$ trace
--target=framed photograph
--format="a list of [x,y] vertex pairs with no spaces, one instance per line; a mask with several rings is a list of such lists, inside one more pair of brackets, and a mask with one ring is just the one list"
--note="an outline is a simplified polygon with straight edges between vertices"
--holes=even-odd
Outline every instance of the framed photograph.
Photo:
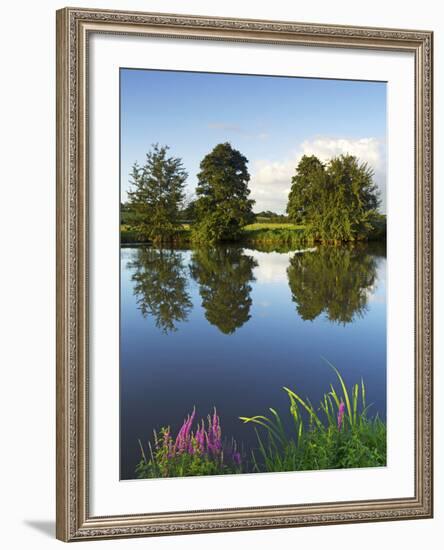
[[422,518],[432,517],[432,31],[404,30],[66,8],[57,12],[57,537],[63,541]]

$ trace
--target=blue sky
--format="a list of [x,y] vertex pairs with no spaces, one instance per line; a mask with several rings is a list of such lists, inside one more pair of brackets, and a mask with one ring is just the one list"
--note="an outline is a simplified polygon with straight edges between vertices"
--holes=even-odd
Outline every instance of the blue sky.
[[375,178],[382,192],[383,210],[385,209],[386,149],[386,84],[379,82],[347,81],[299,78],[149,70],[121,69],[121,178],[122,200],[126,200],[126,191],[129,187],[129,174],[135,161],[143,165],[146,153],[153,143],[170,146],[170,154],[181,158],[188,173],[187,192],[191,196],[196,186],[200,160],[218,143],[228,141],[249,159],[251,197],[256,200],[255,211],[268,209],[284,213],[292,176],[302,154],[316,154],[323,160],[345,152],[354,154],[371,165],[375,172]]

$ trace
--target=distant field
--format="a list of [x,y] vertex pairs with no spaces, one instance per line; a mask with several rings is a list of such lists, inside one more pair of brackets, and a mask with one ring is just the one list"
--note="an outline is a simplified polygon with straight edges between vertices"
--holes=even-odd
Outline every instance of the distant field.
[[279,223],[262,222],[258,223],[254,223],[246,226],[245,225],[244,230],[249,231],[262,230],[277,229],[298,230],[303,229],[304,226],[290,223]]

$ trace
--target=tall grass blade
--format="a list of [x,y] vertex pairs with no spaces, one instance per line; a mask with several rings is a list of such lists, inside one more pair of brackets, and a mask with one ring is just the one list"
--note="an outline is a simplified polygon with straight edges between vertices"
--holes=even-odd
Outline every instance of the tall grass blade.
[[361,389],[362,399],[363,407],[365,410],[366,406],[366,394],[364,382],[362,377],[361,379]]
[[353,392],[353,421],[355,425],[357,421],[357,417],[358,397],[358,393],[359,389],[358,384],[355,384]]
[[281,440],[281,436],[271,420],[265,416],[260,415],[252,417],[238,417],[245,423],[251,422],[262,426],[265,428],[279,440]]
[[351,407],[349,395],[344,381],[337,368],[330,362],[325,358],[323,358],[330,366],[335,372],[340,382],[344,396],[346,402],[347,410],[351,423],[353,423],[352,409]]
[[330,385],[331,390],[330,395],[333,397],[338,409],[339,409],[340,403],[339,397],[338,397],[336,392],[335,389],[331,383]]
[[309,414],[311,419],[314,420],[318,427],[322,428],[322,424],[313,408],[314,407],[309,406],[303,399],[287,387],[282,388],[289,394],[293,396],[306,410]]
[[143,456],[143,460],[146,464],[148,462],[146,457],[142,443],[140,439],[138,439],[139,446],[141,450],[142,458]]
[[281,437],[280,438],[282,443],[286,443],[286,436],[284,428],[281,420],[279,415],[276,410],[270,407],[269,409],[276,419],[276,424]]

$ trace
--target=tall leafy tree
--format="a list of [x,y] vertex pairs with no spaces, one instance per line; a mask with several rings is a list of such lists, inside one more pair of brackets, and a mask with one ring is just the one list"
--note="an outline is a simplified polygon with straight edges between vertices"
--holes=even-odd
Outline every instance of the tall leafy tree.
[[144,238],[157,242],[169,241],[173,238],[180,226],[178,222],[179,212],[184,196],[184,189],[187,173],[184,169],[181,159],[168,156],[168,147],[155,144],[147,154],[145,163],[142,167],[135,163],[132,170],[131,179],[132,188],[128,193],[128,205],[135,223],[135,228]]
[[325,178],[325,165],[314,155],[310,156],[304,155],[301,159],[297,167],[296,172],[292,179],[292,186],[288,197],[287,212],[290,220],[294,223],[300,223],[305,221],[309,215],[313,202],[316,201],[317,187],[321,186]]
[[252,208],[254,201],[248,198],[250,191],[247,186],[250,178],[247,168],[248,159],[228,143],[223,143],[217,145],[201,162],[198,177],[196,209],[197,224],[194,229],[194,240],[211,243],[227,240],[234,240],[239,237],[243,226],[251,222],[254,218]]
[[330,160],[325,166],[315,157],[303,157],[298,165],[296,174],[292,181],[292,186],[287,207],[288,212],[293,221],[303,222],[306,226],[307,235],[314,240],[325,242],[332,242],[353,241],[367,238],[374,228],[379,219],[378,208],[380,203],[378,190],[373,178],[373,170],[365,163],[359,161],[354,155],[341,155]]

